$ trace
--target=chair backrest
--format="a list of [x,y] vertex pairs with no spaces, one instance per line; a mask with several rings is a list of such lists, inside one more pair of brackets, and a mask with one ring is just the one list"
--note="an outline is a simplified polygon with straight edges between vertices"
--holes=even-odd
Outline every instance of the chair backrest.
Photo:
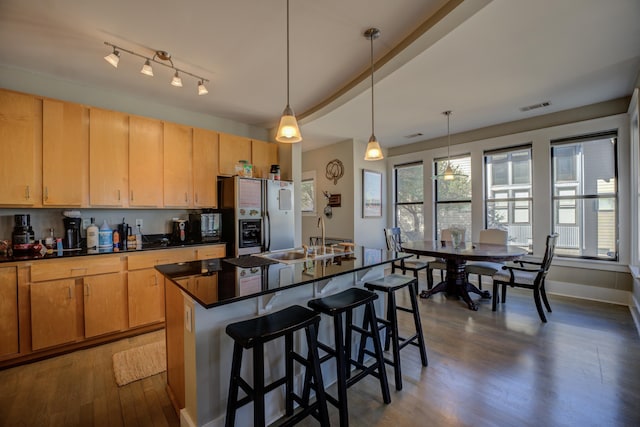
[[[440,240],[445,240],[443,241],[451,242],[452,241],[452,237],[451,232],[449,229],[442,229],[441,232],[441,236]],[[465,242],[465,230],[463,229],[461,240],[461,242]]]
[[506,245],[507,243],[508,234],[507,231],[499,229],[485,229],[480,231],[479,240],[480,243],[495,244]]
[[556,243],[558,237],[557,233],[546,236],[546,248],[541,267],[545,272],[549,270],[554,255]]
[[391,251],[401,251],[401,231],[399,227],[388,228],[384,229],[384,232],[386,241],[387,249]]

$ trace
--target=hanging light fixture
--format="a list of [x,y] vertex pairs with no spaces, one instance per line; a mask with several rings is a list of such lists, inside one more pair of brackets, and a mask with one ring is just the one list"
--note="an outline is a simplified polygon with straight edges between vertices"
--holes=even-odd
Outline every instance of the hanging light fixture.
[[457,177],[462,177],[466,178],[467,175],[455,172],[451,166],[450,155],[450,118],[452,111],[448,110],[441,113],[447,117],[447,165],[443,174],[437,174],[431,177],[435,180],[442,179],[445,181],[449,181],[453,180]]
[[290,84],[289,69],[289,0],[287,0],[286,12],[287,46],[287,103],[281,117],[275,139],[279,142],[288,143],[295,143],[300,142],[302,138],[295,115],[292,108],[290,106],[289,96],[290,92],[289,88]]
[[371,122],[372,132],[367,145],[364,159],[369,161],[380,160],[384,158],[380,145],[375,136],[374,129],[374,73],[373,50],[373,40],[377,39],[380,35],[380,30],[376,28],[370,28],[365,31],[364,36],[371,41],[371,115]]
[[117,68],[120,57],[120,51],[139,57],[145,60],[144,64],[140,71],[143,74],[153,78],[154,74],[151,63],[159,64],[175,71],[170,84],[177,87],[182,87],[183,85],[180,73],[188,75],[197,79],[198,83],[197,87],[198,95],[204,95],[209,93],[204,84],[209,80],[174,66],[171,56],[168,52],[160,50],[156,51],[153,57],[148,57],[124,48],[115,45],[108,42],[104,42],[105,45],[112,47],[113,52],[103,58],[113,66]]
[[113,50],[112,53],[104,57],[104,59],[114,67],[116,68],[118,67],[119,59],[119,53],[115,46],[113,46]]

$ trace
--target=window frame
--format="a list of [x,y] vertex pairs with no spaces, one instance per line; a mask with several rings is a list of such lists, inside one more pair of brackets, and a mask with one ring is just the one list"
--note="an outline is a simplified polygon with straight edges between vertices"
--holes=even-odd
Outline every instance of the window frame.
[[[438,179],[434,177],[433,182],[434,213],[433,220],[435,237],[436,235],[438,240],[440,237],[438,234],[439,227],[438,220],[438,209],[439,205],[468,205],[471,213],[471,221],[469,225],[469,230],[465,230],[466,236],[472,236],[473,220],[473,211],[472,192],[471,190],[468,199],[444,200],[438,200]],[[434,158],[432,163],[435,177],[439,170],[439,163],[445,163],[457,159],[469,159],[469,168],[471,169],[472,162],[472,157],[471,153],[466,153],[455,156]],[[469,178],[472,179],[472,171],[470,169],[469,174]],[[457,180],[461,178],[453,178]]]
[[[556,225],[564,225],[560,223],[556,224],[556,220],[559,219],[559,212],[555,212],[560,208],[560,203],[565,200],[575,200],[576,218],[576,226],[585,227],[581,220],[580,208],[589,201],[593,200],[597,207],[600,199],[614,199],[615,223],[613,228],[614,236],[614,257],[606,257],[586,255],[557,254],[558,257],[574,259],[594,260],[617,263],[620,261],[620,238],[619,233],[620,221],[619,178],[618,155],[619,136],[617,128],[609,130],[571,137],[550,140],[549,158],[551,163],[550,174],[551,187],[550,191],[551,203],[551,225],[553,232],[557,232]],[[576,191],[584,183],[585,176],[576,158],[575,181],[564,180],[556,182],[555,171],[556,157],[553,150],[564,145],[584,143],[600,140],[612,138],[614,185],[613,193],[594,194]],[[575,182],[576,193],[574,196],[566,196],[556,195],[557,184],[562,188],[569,188],[572,182]],[[574,152],[578,155],[577,148]]]
[[425,211],[424,213],[425,205],[424,201],[425,195],[424,188],[423,188],[421,201],[403,202],[398,202],[398,171],[404,168],[408,168],[418,166],[422,166],[422,178],[421,182],[424,182],[424,165],[423,161],[416,161],[407,163],[397,164],[393,166],[393,187],[394,191],[393,198],[393,221],[394,227],[399,227],[401,230],[402,240],[406,240],[406,234],[399,223],[398,214],[398,207],[403,206],[418,205],[422,207],[422,226],[424,229],[425,223]]

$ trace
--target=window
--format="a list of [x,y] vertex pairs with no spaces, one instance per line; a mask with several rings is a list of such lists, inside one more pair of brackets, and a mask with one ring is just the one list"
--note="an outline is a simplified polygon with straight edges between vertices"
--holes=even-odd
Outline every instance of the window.
[[410,164],[398,165],[394,167],[395,193],[395,225],[401,229],[402,241],[421,240],[424,238],[424,210],[423,175],[423,167],[422,163],[412,163]]
[[316,210],[315,205],[315,171],[308,172],[304,172],[302,175],[301,188],[301,211],[304,213],[315,214]]
[[595,259],[618,260],[617,169],[616,152],[617,132],[605,132],[598,134],[552,141],[551,153],[552,159],[552,178],[553,228],[559,235],[556,250],[557,255]]
[[[471,204],[471,159],[470,155],[450,159],[450,165],[455,173],[467,175],[466,177],[456,176],[452,181],[446,181],[442,179],[436,179],[435,185],[436,222],[435,226],[438,240],[442,229],[446,229],[453,226],[457,226],[465,229],[465,238],[469,241],[472,231]],[[434,168],[439,176],[443,174],[447,166],[447,159],[437,159],[434,163]]]
[[485,228],[499,228],[507,231],[509,244],[520,246],[532,251],[532,206],[533,200],[531,180],[532,169],[531,152],[531,146],[527,145],[500,150],[484,152],[485,180]]

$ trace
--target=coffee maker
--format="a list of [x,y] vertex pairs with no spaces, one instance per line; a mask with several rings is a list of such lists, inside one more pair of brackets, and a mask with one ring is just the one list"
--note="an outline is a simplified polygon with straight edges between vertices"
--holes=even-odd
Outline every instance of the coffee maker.
[[34,233],[30,224],[30,214],[18,214],[14,216],[14,229],[12,233],[12,241],[13,251],[17,253],[28,252],[32,247],[35,241],[34,237]]
[[82,218],[74,218],[67,217],[63,218],[64,228],[63,245],[64,249],[69,250],[81,250],[81,233],[80,233],[82,222]]
[[188,229],[187,230],[188,222],[189,221],[175,218],[172,223],[171,244],[182,244],[186,243],[187,239],[187,235]]

